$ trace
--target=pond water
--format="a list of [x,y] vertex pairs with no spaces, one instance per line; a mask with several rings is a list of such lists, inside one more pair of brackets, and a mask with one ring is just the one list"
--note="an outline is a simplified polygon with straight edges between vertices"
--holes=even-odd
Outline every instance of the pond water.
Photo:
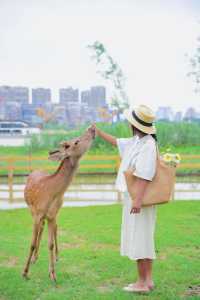
[[29,142],[30,140],[30,138],[25,136],[11,136],[7,135],[9,136],[1,136],[0,139],[0,146],[15,146],[13,147],[19,146],[23,146]]

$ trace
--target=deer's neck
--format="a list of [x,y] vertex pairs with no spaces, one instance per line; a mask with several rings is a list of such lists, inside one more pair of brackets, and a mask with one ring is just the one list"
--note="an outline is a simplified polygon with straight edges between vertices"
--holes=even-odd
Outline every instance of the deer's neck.
[[64,159],[61,163],[56,172],[52,175],[51,176],[51,188],[55,194],[64,192],[66,190],[70,183],[76,170],[78,167],[78,160],[74,159],[72,161],[69,157],[69,159]]

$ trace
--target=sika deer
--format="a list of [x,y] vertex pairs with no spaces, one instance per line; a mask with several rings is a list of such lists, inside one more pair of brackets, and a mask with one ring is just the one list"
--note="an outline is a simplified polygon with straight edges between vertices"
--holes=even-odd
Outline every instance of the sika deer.
[[56,278],[54,266],[54,262],[58,257],[57,234],[57,229],[56,216],[63,203],[63,197],[64,193],[70,184],[73,177],[78,167],[79,161],[82,156],[90,147],[95,136],[95,129],[92,125],[81,137],[72,139],[71,141],[62,142],[59,149],[49,153],[49,159],[59,161],[61,162],[56,172],[52,176],[43,171],[35,171],[30,174],[27,180],[24,192],[25,200],[29,207],[34,221],[31,246],[25,267],[22,276],[27,277],[31,261],[33,262],[37,261],[40,242],[45,222],[47,219],[48,227],[48,237],[49,259],[49,275],[52,280],[56,281]]

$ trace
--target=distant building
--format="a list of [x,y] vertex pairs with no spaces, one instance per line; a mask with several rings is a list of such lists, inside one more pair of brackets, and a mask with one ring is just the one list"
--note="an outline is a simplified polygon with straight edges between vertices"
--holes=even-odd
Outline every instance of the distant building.
[[59,102],[58,104],[51,102],[51,90],[47,88],[36,88],[32,89],[32,103],[29,102],[29,89],[26,87],[13,87],[3,85],[5,86],[0,86],[0,120],[22,120],[34,126],[37,126],[50,120],[56,120],[59,124],[66,123],[70,126],[68,127],[73,127],[79,124],[90,123],[96,121],[103,121],[103,112],[105,109],[105,114],[109,112],[108,106],[106,103],[106,90],[104,86],[94,86],[87,90],[81,92],[81,102],[79,102],[79,90],[71,87],[67,88],[61,88],[59,91]]
[[32,89],[32,104],[36,107],[44,107],[51,103],[51,89],[47,88],[34,88],[36,89]]
[[98,109],[94,109],[94,107],[90,106],[87,104],[82,104],[82,109],[81,107],[82,115],[82,123],[90,123],[102,121],[99,110]]
[[194,108],[193,107],[189,107],[186,111],[184,116],[184,120],[188,121],[193,120],[199,119],[198,118],[198,114]]
[[66,111],[66,107],[65,105],[55,104],[53,110],[56,112],[55,115],[54,119],[58,124],[63,125],[61,124],[66,124],[67,120]]
[[18,103],[22,104],[29,103],[29,89],[26,87],[14,87],[10,90],[12,90],[12,101],[18,102]]
[[81,124],[82,122],[82,118],[84,117],[81,113],[81,104],[79,103],[73,102],[69,102],[66,106],[66,115],[67,123],[69,127],[74,127]]
[[67,88],[63,88],[59,89],[59,102],[61,105],[65,105],[70,102],[79,102],[79,91],[78,89],[74,89],[71,87]]
[[182,121],[183,115],[182,117],[182,113],[183,112],[179,111],[175,113],[174,120],[175,122],[179,122]]
[[106,105],[106,90],[104,86],[94,86],[96,87],[91,87],[91,102],[88,104],[95,107],[102,107]]
[[82,91],[81,94],[81,103],[84,104],[84,103],[87,104],[91,103],[91,91],[89,90],[84,90],[86,91]]
[[12,100],[11,89],[11,87],[9,86],[0,86],[0,105],[3,103],[7,102]]
[[1,107],[0,105],[0,120],[4,120],[5,118],[5,114],[6,116],[5,111],[5,107]]
[[26,87],[16,87],[4,86],[0,86],[0,101],[7,102],[17,102],[21,104],[30,102],[29,101],[29,89]]
[[97,120],[95,120],[96,113],[92,107],[89,107],[87,103],[81,103],[81,123],[85,123],[85,124],[89,123],[88,124],[93,122]]
[[36,109],[33,104],[29,104],[31,103],[24,105],[22,107],[22,117],[23,121],[27,122],[29,124],[34,125],[38,123],[35,118],[36,116]]
[[0,99],[0,120],[1,120],[5,119],[6,115],[6,109],[3,101]]
[[89,107],[98,108],[107,106],[106,105],[106,90],[104,86],[94,86],[93,88],[92,86],[90,90],[86,90],[81,93],[81,103],[87,103]]
[[21,120],[22,118],[21,104],[17,102],[9,101],[11,102],[5,102],[4,106],[5,108],[5,112],[4,119],[11,120],[9,121],[16,120]]
[[159,107],[156,113],[156,118],[157,120],[166,121],[172,121],[174,117],[173,111],[172,111],[171,107]]
[[56,116],[56,121],[60,124],[66,124],[68,128],[73,128],[80,125],[93,122],[97,119],[95,118],[97,113],[94,109],[90,107],[89,109],[88,104],[82,104],[75,102],[68,102],[68,104],[62,105],[58,105],[58,107],[62,108]]

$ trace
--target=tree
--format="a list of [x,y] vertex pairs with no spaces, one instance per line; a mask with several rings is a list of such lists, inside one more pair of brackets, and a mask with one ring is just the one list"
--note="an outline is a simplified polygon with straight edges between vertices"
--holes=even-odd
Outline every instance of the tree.
[[197,40],[198,42],[198,43],[194,56],[189,58],[191,69],[191,71],[186,75],[191,76],[194,78],[196,87],[195,90],[195,92],[199,92],[200,90],[200,38],[199,36]]
[[97,73],[98,73],[105,79],[110,81],[114,89],[114,93],[111,100],[111,106],[115,108],[119,111],[121,111],[129,106],[128,96],[127,95],[125,91],[125,78],[123,74],[122,70],[118,64],[113,59],[109,54],[105,47],[101,42],[97,41],[95,41],[92,45],[88,45],[88,47],[92,53],[91,56],[92,59],[95,60],[97,67]]

